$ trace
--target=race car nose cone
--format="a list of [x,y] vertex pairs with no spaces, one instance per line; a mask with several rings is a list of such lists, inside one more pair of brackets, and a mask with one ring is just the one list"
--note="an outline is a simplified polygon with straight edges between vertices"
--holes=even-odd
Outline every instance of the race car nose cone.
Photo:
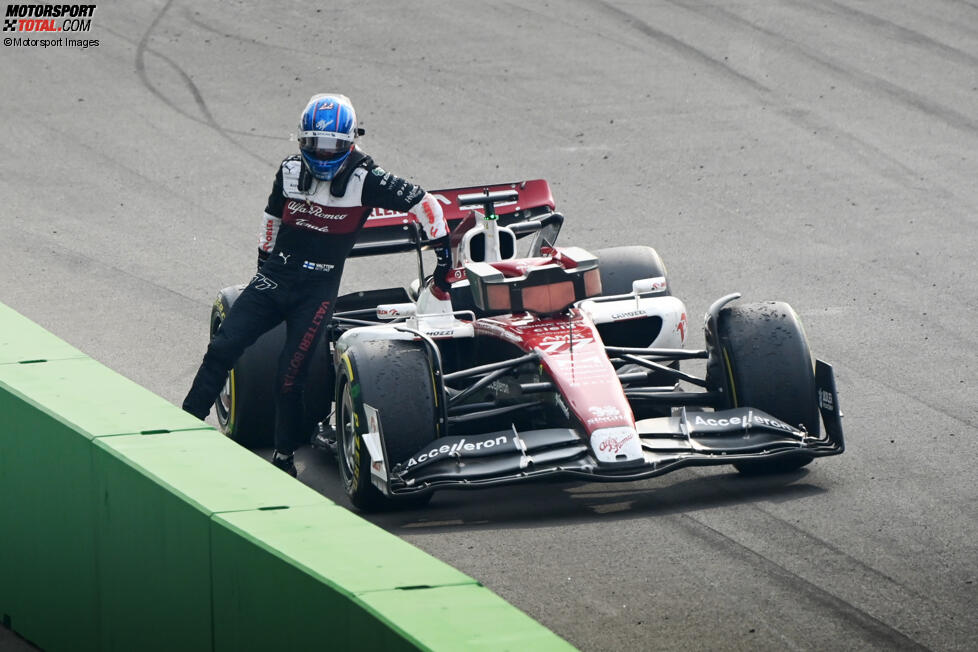
[[644,457],[640,439],[635,429],[628,427],[601,428],[593,432],[590,439],[591,449],[600,463],[615,463],[644,461]]

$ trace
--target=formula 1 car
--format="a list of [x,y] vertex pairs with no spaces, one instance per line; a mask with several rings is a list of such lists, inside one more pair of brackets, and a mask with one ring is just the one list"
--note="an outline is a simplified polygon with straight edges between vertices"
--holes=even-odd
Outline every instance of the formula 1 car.
[[[685,349],[689,325],[685,303],[671,294],[665,266],[654,248],[629,245],[593,251],[555,245],[564,217],[556,211],[547,181],[535,181],[436,191],[451,226],[455,263],[449,300],[440,299],[424,279],[424,234],[408,215],[376,211],[367,222],[352,255],[417,251],[420,278],[408,288],[377,289],[340,296],[306,390],[309,429],[326,418],[333,403],[339,472],[351,502],[364,511],[424,503],[436,489],[486,487],[534,479],[569,477],[592,481],[632,481],[656,476],[685,466],[731,464],[743,473],[775,473],[797,469],[815,458],[844,452],[840,407],[831,365],[812,358],[798,316],[785,302],[735,303],[739,293],[716,299],[705,316],[705,350]],[[265,445],[272,430],[272,382],[283,336],[281,327],[257,342],[237,363],[216,406],[223,432],[247,446]],[[213,333],[243,286],[222,289],[211,315]],[[703,378],[680,370],[681,361],[705,360]]]

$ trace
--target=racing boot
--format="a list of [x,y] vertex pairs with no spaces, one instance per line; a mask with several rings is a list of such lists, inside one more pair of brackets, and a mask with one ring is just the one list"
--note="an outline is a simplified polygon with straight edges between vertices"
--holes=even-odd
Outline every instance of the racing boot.
[[289,453],[289,454],[282,453],[276,450],[271,459],[271,463],[294,478],[297,477],[297,470],[294,461],[294,454]]

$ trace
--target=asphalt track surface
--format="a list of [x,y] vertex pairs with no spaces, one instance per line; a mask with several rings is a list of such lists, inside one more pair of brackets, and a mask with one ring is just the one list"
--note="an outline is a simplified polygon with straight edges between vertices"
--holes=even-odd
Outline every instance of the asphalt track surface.
[[[976,413],[978,288],[978,5],[972,0],[867,0],[483,2],[274,3],[162,2],[98,4],[90,48],[3,47],[0,71],[0,216],[3,238],[0,299],[118,371],[178,404],[188,387],[206,343],[206,318],[217,289],[249,279],[259,218],[277,162],[295,148],[288,140],[303,102],[315,91],[334,90],[352,97],[368,132],[363,144],[379,163],[431,189],[545,177],[569,221],[559,242],[593,248],[636,243],[655,245],[669,266],[673,289],[697,319],[715,298],[736,290],[750,300],[785,299],[801,314],[815,355],[836,365],[849,450],[789,476],[750,480],[725,467],[686,470],[645,482],[610,485],[577,483],[438,493],[428,509],[370,517],[375,523],[475,577],[583,650],[662,649],[904,649],[971,650],[978,648],[978,417]],[[413,263],[406,257],[351,263],[344,281],[347,290],[409,282]],[[342,502],[332,458],[307,450],[299,459],[302,481]],[[45,477],[44,451],[38,451],[38,481]]]

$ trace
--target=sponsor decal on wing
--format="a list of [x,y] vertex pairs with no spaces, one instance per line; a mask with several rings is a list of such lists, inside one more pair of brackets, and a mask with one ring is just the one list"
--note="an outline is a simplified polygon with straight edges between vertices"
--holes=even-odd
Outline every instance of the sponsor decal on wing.
[[495,434],[488,437],[477,438],[457,437],[447,437],[434,441],[428,450],[420,451],[403,463],[402,467],[405,471],[450,457],[461,459],[468,457],[478,457],[500,452],[508,444],[512,444],[510,435]]

